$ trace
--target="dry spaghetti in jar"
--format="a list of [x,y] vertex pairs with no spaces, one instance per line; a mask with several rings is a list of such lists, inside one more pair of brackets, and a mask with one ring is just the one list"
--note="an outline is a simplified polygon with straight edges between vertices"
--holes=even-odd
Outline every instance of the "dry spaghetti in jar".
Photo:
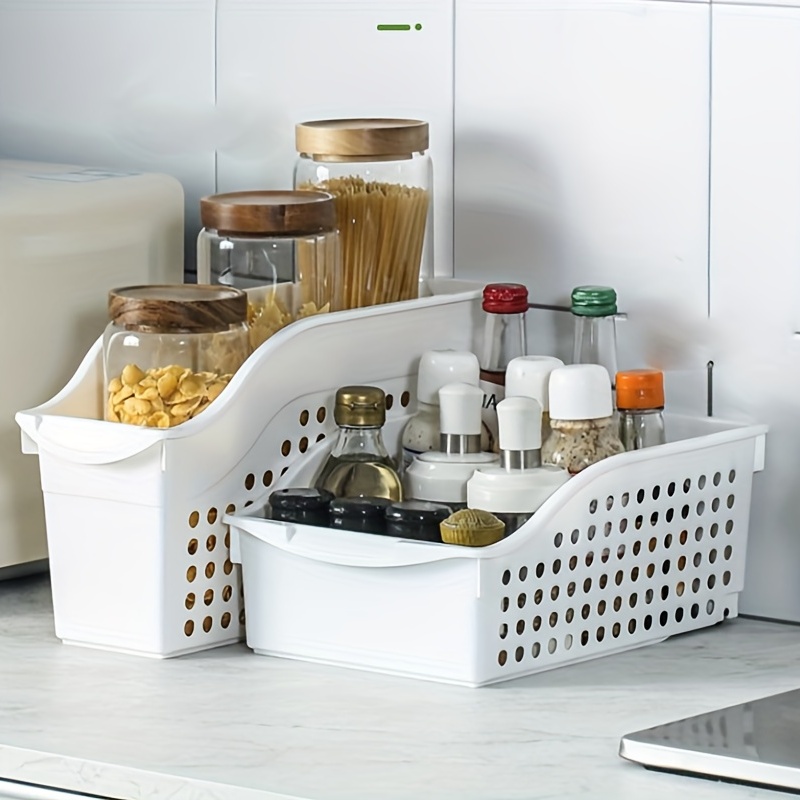
[[114,289],[109,294],[109,322],[104,333],[103,348],[106,420],[148,427],[169,428],[196,417],[223,392],[234,374],[251,352],[247,319],[247,294],[237,288],[182,284],[137,286]]
[[416,298],[420,295],[420,282],[432,276],[432,165],[428,151],[429,131],[427,122],[404,119],[341,119],[302,122],[296,125],[296,146],[300,156],[295,164],[294,183],[296,189],[318,189],[332,194],[335,199],[342,258],[342,302],[344,308],[354,308]]

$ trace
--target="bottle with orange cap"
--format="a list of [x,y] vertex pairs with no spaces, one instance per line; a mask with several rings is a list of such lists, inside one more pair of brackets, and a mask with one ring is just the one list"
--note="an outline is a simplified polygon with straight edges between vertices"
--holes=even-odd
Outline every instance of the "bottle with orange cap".
[[619,415],[620,438],[626,450],[634,450],[666,443],[665,428],[663,413],[664,405],[664,389],[663,372],[656,369],[638,369],[618,372],[616,376],[616,402]]

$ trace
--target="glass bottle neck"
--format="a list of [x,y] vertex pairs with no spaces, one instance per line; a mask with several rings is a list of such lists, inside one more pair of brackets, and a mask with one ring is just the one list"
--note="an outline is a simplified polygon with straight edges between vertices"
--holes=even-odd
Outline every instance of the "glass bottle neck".
[[617,369],[617,351],[615,321],[614,316],[596,317],[574,315],[573,354],[571,363],[578,364],[585,363],[602,365],[609,372],[612,388],[614,388]]
[[504,373],[509,361],[516,357],[525,355],[527,351],[526,334],[526,313],[502,314],[485,312],[484,333],[479,361],[482,372]]
[[354,455],[358,454],[375,455],[387,458],[389,455],[382,438],[382,428],[378,426],[340,426],[337,440],[334,444],[331,455],[337,457],[344,455]]

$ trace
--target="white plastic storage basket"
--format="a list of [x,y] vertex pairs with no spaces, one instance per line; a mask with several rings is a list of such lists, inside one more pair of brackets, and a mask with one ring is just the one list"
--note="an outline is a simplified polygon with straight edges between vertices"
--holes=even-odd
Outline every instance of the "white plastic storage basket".
[[[224,517],[231,525],[232,559],[242,565],[247,618],[247,642],[257,653],[322,662],[473,686],[488,684],[660,641],[674,634],[713,624],[737,615],[737,596],[743,585],[753,471],[763,469],[766,427],[736,425],[667,415],[671,443],[610,458],[583,471],[554,493],[525,525],[501,542],[484,548],[456,547],[270,521],[259,507]],[[275,485],[301,485],[311,479],[330,444],[326,442]],[[396,418],[387,422],[388,434],[403,422]]]
[[67,386],[47,404],[17,413],[24,452],[38,453],[45,510],[56,635],[65,642],[159,657],[173,656],[241,640],[244,620],[239,570],[230,559],[228,530],[222,515],[250,506],[332,426],[333,395],[340,382],[380,382],[392,396],[391,416],[407,413],[419,353],[430,348],[471,349],[480,309],[480,286],[458,281],[432,280],[433,297],[304,319],[276,333],[246,361],[217,400],[201,415],[169,430],[149,429],[103,421],[102,343],[97,341]]

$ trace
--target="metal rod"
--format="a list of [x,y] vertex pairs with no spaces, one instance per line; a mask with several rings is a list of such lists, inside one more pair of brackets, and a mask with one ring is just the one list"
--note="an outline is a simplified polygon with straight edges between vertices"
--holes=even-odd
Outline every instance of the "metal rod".
[[707,362],[707,417],[713,417],[713,375],[714,363],[712,359]]

